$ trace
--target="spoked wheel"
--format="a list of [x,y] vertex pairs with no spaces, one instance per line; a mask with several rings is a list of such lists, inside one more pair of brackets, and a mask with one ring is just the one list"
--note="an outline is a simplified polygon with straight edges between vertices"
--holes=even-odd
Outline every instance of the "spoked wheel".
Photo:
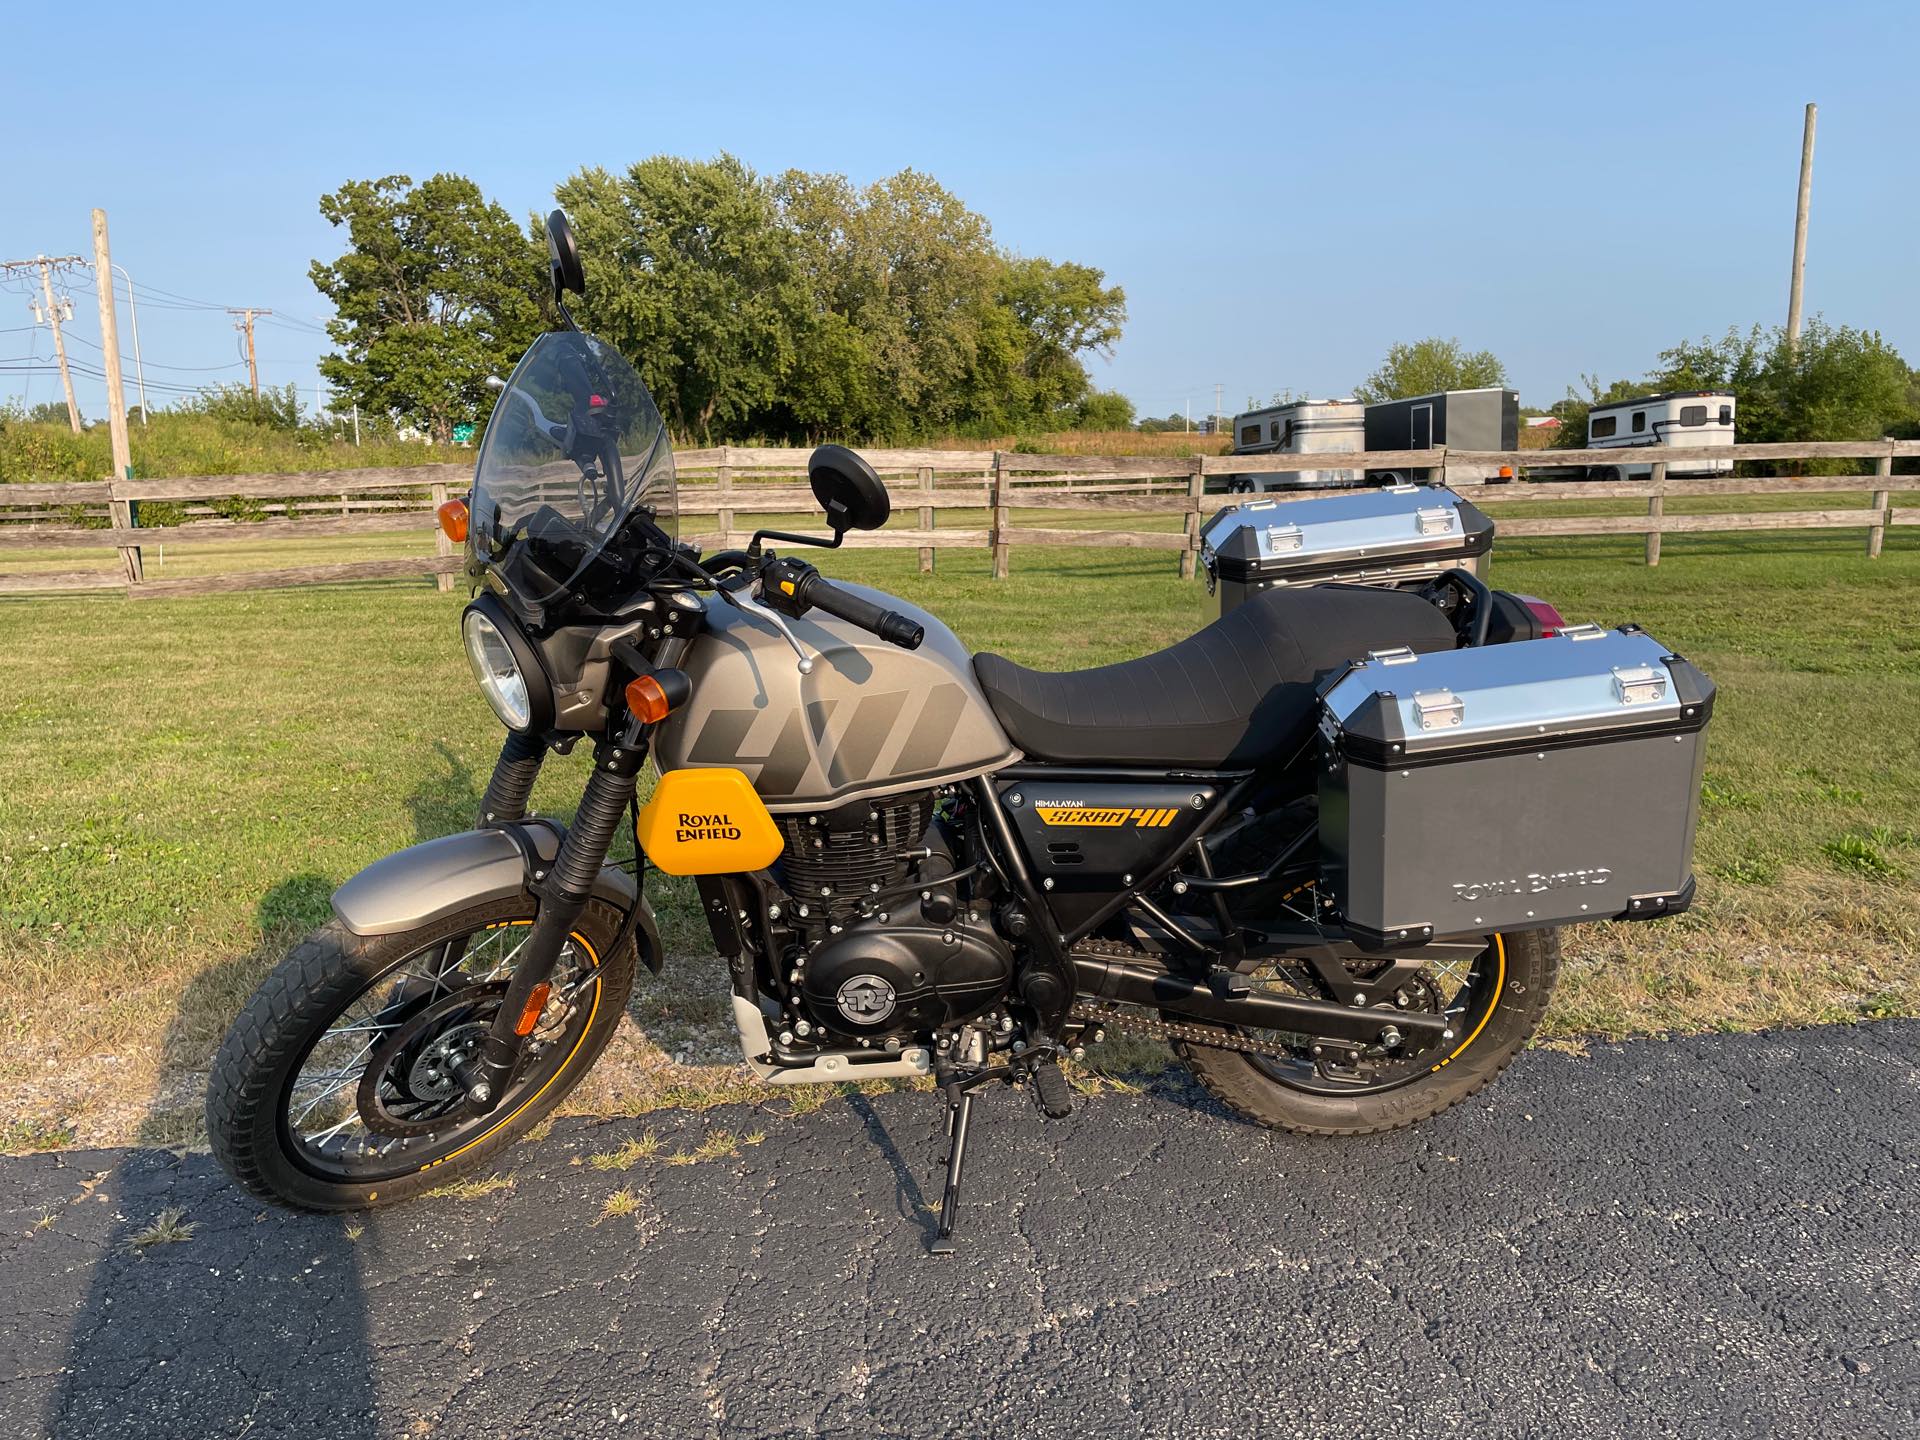
[[549,1112],[583,1076],[612,1034],[632,985],[633,946],[614,946],[621,916],[601,902],[589,904],[551,976],[551,993],[502,1102],[486,1116],[466,1113],[459,1068],[479,1053],[531,928],[534,903],[525,897],[478,908],[399,936],[358,937],[333,922],[299,945],[262,985],[229,1034],[216,1060],[207,1095],[209,1136],[215,1155],[234,1178],[260,1198],[311,1210],[357,1208],[404,1199],[478,1165]]
[[[1174,1042],[1177,1052],[1208,1091],[1242,1116],[1262,1125],[1306,1133],[1354,1135],[1399,1128],[1430,1117],[1480,1090],[1506,1068],[1531,1036],[1545,1010],[1559,963],[1558,934],[1551,931],[1489,936],[1480,952],[1429,965],[1394,993],[1378,997],[1382,1011],[1446,1014],[1450,1039],[1418,1052],[1405,1044],[1350,1049],[1316,1044],[1312,1037],[1271,1030],[1220,1027],[1228,1037],[1255,1042],[1258,1051],[1240,1051],[1183,1040]],[[1316,999],[1327,998],[1304,967],[1268,965],[1250,976],[1255,986]],[[1367,969],[1384,969],[1385,959]]]

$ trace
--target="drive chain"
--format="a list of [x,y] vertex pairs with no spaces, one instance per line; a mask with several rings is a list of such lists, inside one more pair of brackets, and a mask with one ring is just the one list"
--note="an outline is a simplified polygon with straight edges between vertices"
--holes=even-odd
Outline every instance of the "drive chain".
[[1070,1012],[1072,1019],[1088,1024],[1164,1040],[1179,1040],[1237,1052],[1281,1058],[1298,1058],[1297,1046],[1257,1038],[1239,1030],[1167,1020],[1133,1008],[1103,1005],[1082,1001],[1074,1004]]

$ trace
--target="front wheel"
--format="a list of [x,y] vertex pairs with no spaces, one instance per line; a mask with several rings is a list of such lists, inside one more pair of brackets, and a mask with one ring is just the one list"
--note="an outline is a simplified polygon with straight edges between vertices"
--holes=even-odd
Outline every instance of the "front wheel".
[[359,1209],[407,1199],[477,1167],[548,1114],[584,1075],[611,1037],[631,990],[636,952],[630,943],[617,945],[622,916],[598,900],[583,911],[551,976],[552,994],[523,1050],[520,1066],[499,1106],[485,1116],[466,1113],[458,1070],[483,1044],[534,919],[536,901],[522,896],[481,905],[413,931],[362,938],[333,921],[298,945],[264,981],[224,1040],[210,1078],[206,1108],[210,1143],[217,1160],[240,1185],[263,1200],[308,1210]]
[[[1557,931],[1496,935],[1473,960],[1431,965],[1395,997],[1394,1005],[1447,1014],[1454,1037],[1431,1050],[1397,1060],[1391,1053],[1363,1056],[1357,1064],[1330,1065],[1308,1038],[1267,1030],[1226,1033],[1260,1041],[1263,1053],[1247,1053],[1185,1040],[1174,1041],[1176,1051],[1211,1095],[1248,1120],[1272,1128],[1321,1135],[1361,1135],[1400,1128],[1431,1117],[1483,1089],[1511,1063],[1539,1024],[1556,978],[1560,955]],[[1252,977],[1257,985],[1312,993],[1299,979],[1271,966]]]

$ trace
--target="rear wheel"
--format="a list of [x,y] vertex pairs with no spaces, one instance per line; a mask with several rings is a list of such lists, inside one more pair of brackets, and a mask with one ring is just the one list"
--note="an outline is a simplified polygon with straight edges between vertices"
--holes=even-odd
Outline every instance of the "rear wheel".
[[[1453,1038],[1418,1054],[1397,1057],[1391,1050],[1339,1056],[1316,1055],[1310,1038],[1281,1032],[1220,1026],[1223,1039],[1243,1037],[1260,1043],[1263,1053],[1253,1054],[1185,1040],[1174,1041],[1177,1053],[1211,1094],[1244,1118],[1265,1126],[1310,1134],[1359,1135],[1400,1128],[1427,1118],[1476,1093],[1500,1074],[1520,1051],[1542,1018],[1557,972],[1560,951],[1557,931],[1492,936],[1480,954],[1454,963],[1431,965],[1391,1000],[1392,1007],[1446,1013]],[[1255,985],[1318,997],[1311,984],[1279,967],[1267,967],[1253,975]]]
[[534,918],[535,901],[525,896],[478,906],[418,930],[361,938],[333,921],[297,946],[257,990],[221,1047],[209,1083],[207,1110],[210,1144],[221,1165],[248,1191],[267,1201],[312,1210],[356,1209],[403,1200],[477,1167],[549,1113],[588,1070],[611,1036],[631,990],[635,955],[632,944],[615,945],[622,916],[597,900],[585,909],[551,976],[552,994],[522,1053],[521,1065],[499,1106],[484,1116],[466,1114],[457,1071],[483,1044]]

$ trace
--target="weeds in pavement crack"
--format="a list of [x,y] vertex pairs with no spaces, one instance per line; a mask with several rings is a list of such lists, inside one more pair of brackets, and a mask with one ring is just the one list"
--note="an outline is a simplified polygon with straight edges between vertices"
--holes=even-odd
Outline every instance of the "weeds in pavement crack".
[[189,1241],[198,1228],[198,1222],[185,1221],[185,1210],[179,1207],[167,1207],[147,1226],[130,1237],[127,1244],[135,1253],[140,1253],[153,1246]]

